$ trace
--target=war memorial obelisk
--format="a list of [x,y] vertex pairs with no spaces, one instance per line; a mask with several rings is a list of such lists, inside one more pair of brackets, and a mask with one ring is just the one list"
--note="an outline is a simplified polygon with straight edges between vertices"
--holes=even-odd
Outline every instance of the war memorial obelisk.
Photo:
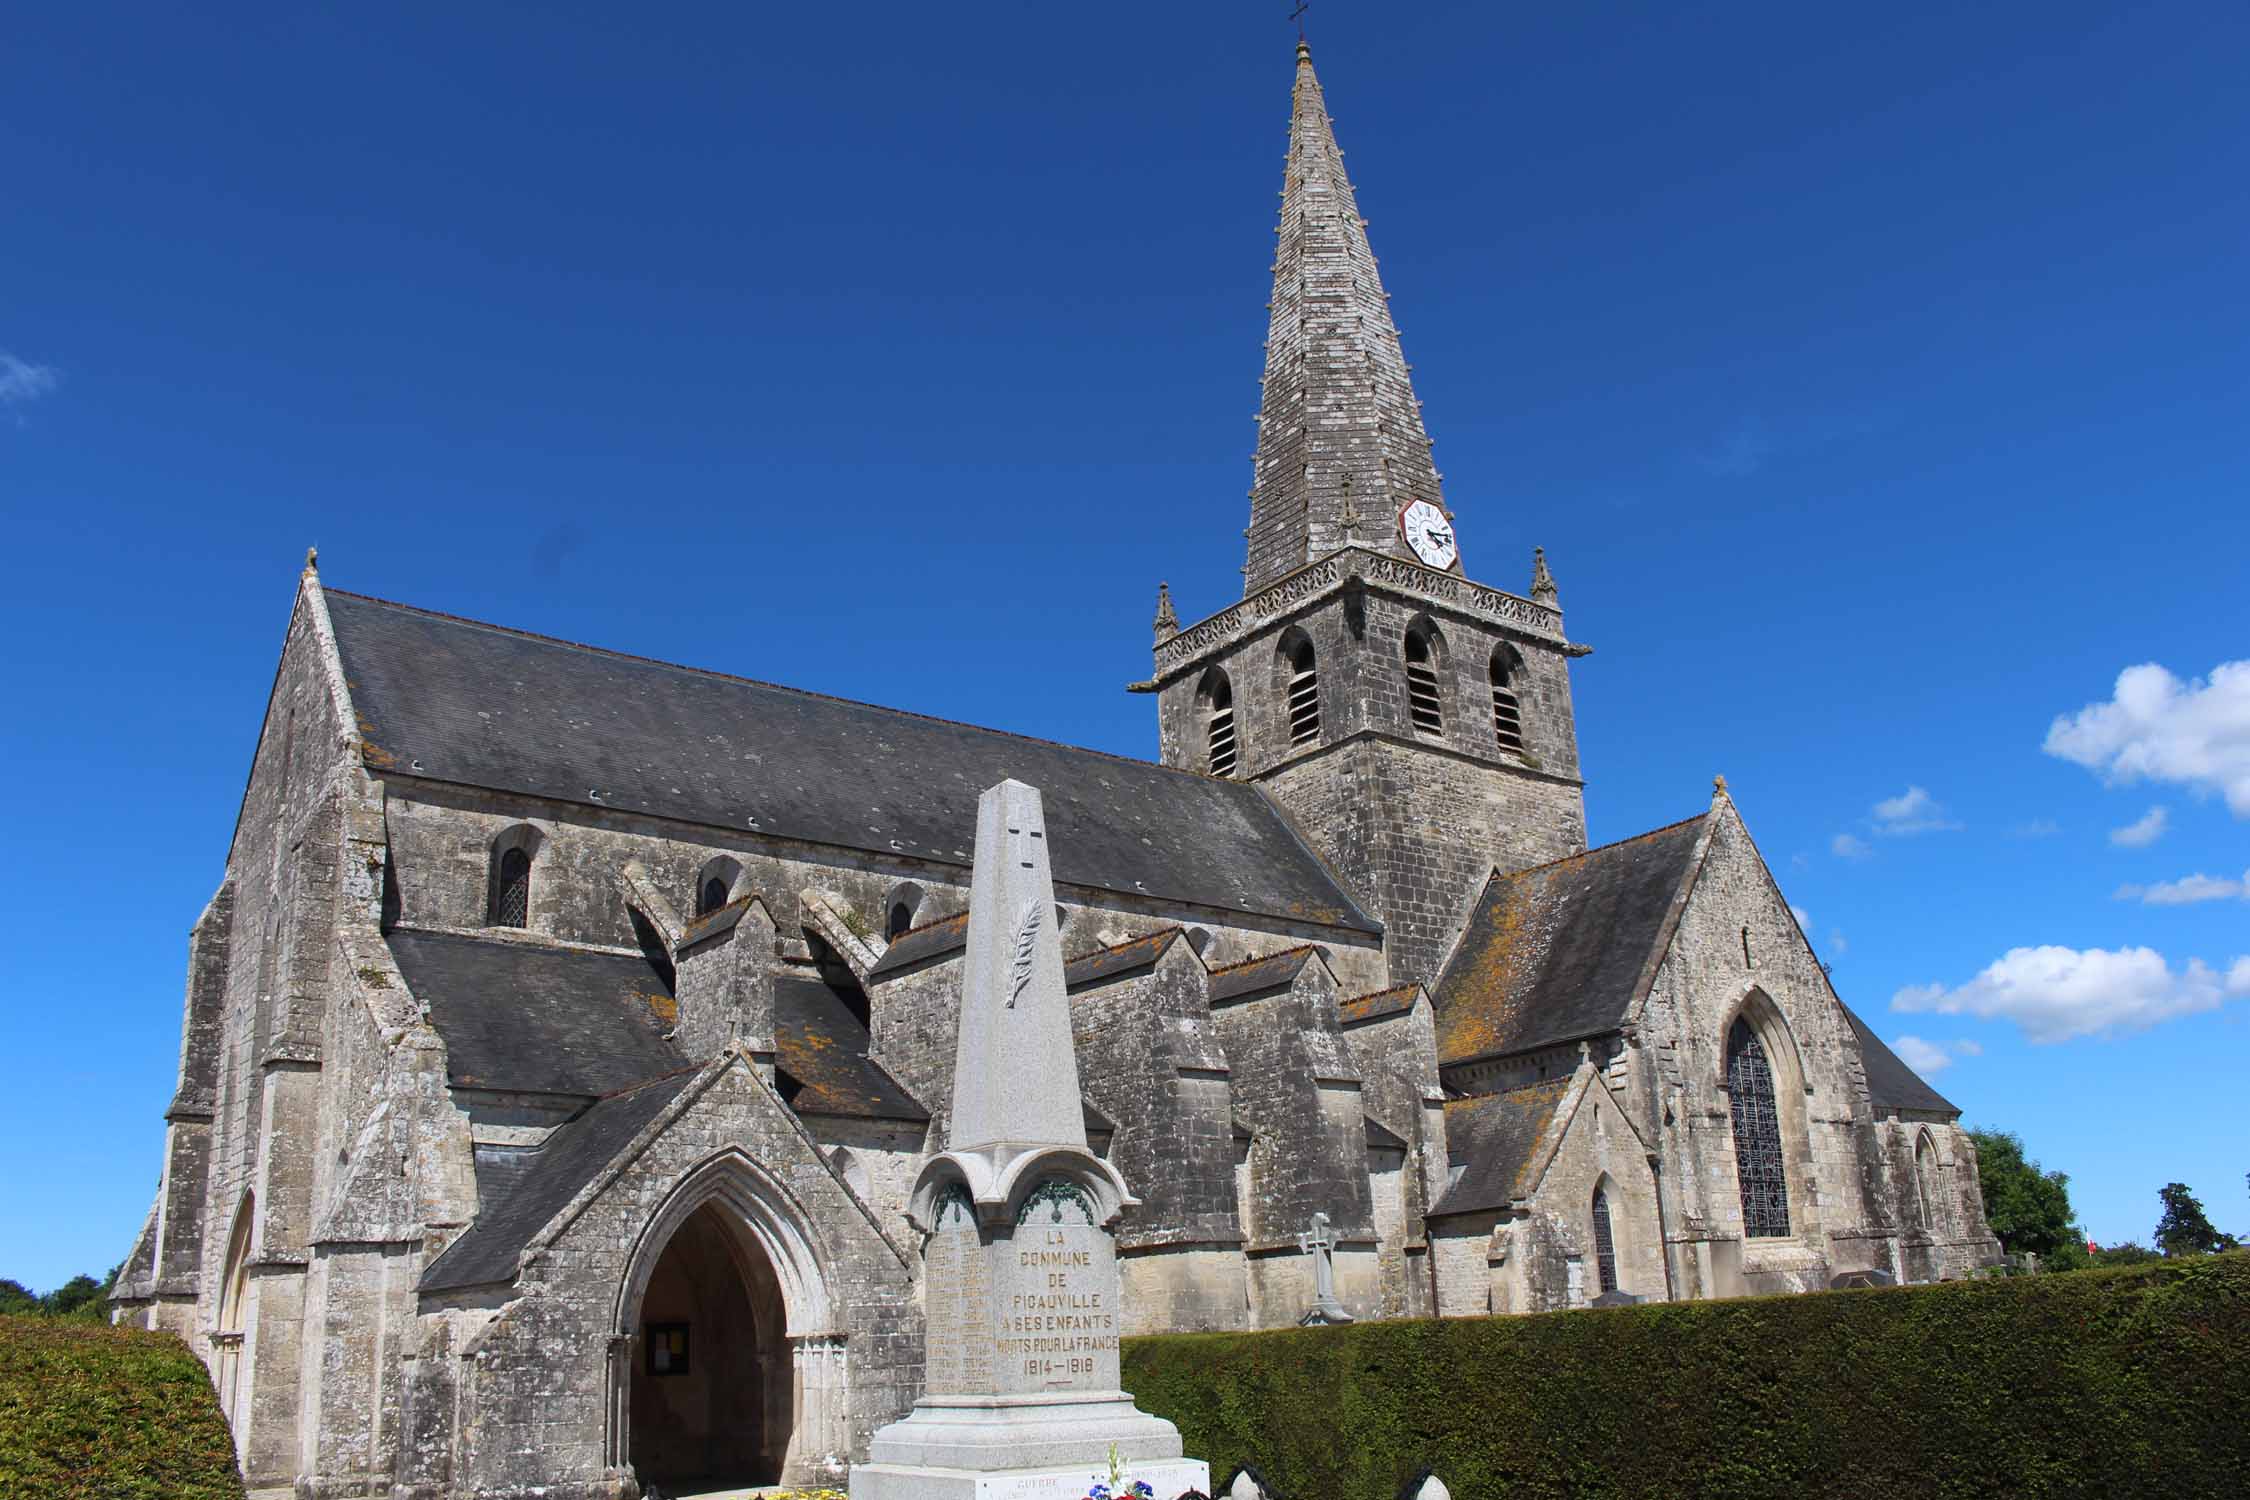
[[911,1198],[910,1217],[928,1237],[924,1252],[927,1367],[925,1393],[907,1417],[874,1433],[868,1462],[851,1470],[851,1500],[1080,1500],[1107,1475],[1111,1450],[1163,1500],[1210,1487],[1207,1463],[1182,1458],[1182,1442],[1173,1424],[1139,1411],[1120,1385],[1115,1220],[1136,1201],[1114,1167],[1087,1149],[1040,792],[1010,779],[985,791],[980,799],[948,1149],[925,1164]]

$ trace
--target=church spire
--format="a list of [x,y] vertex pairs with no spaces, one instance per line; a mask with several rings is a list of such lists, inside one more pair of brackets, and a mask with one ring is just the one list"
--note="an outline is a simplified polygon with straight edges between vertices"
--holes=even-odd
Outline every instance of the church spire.
[[1399,536],[1397,513],[1416,499],[1444,509],[1440,480],[1369,243],[1306,44],[1298,41],[1291,140],[1279,219],[1267,357],[1252,500],[1245,593],[1253,593],[1309,562],[1355,543],[1411,557]]

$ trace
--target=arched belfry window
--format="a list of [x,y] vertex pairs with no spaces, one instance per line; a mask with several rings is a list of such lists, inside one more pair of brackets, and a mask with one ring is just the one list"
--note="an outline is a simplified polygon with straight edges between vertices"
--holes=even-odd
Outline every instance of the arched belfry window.
[[1213,776],[1232,777],[1238,768],[1238,749],[1235,708],[1231,685],[1223,673],[1214,673],[1206,686],[1205,697],[1208,770]]
[[1311,641],[1300,634],[1284,647],[1284,662],[1287,674],[1286,691],[1290,744],[1293,748],[1316,744],[1320,738],[1320,704],[1315,650]]
[[1618,1289],[1615,1248],[1608,1202],[1605,1189],[1598,1185],[1593,1194],[1591,1212],[1597,1281],[1597,1294],[1606,1294]]
[[728,901],[728,886],[724,880],[714,875],[704,881],[698,894],[697,915],[707,915],[725,906]]
[[1745,1236],[1750,1237],[1786,1237],[1790,1232],[1788,1197],[1778,1104],[1772,1069],[1763,1043],[1746,1019],[1735,1020],[1727,1044],[1727,1073]]
[[527,927],[532,858],[530,851],[518,844],[511,844],[498,851],[492,883],[487,925],[517,928]]
[[1408,631],[1405,639],[1404,656],[1411,723],[1416,732],[1439,737],[1444,731],[1442,701],[1439,689],[1437,644],[1431,631],[1419,625]]
[[1515,687],[1521,663],[1507,646],[1496,650],[1491,660],[1489,673],[1495,739],[1500,750],[1520,755],[1524,748],[1520,702]]

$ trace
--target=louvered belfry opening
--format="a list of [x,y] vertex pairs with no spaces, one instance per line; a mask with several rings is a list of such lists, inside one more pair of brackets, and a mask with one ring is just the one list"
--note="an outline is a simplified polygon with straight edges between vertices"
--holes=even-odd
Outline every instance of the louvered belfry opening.
[[1411,719],[1414,729],[1420,733],[1435,736],[1443,734],[1443,716],[1434,654],[1427,636],[1418,630],[1407,634],[1405,645],[1405,661]]
[[510,848],[501,853],[489,911],[489,925],[522,928],[528,924],[528,894],[531,865],[530,854],[521,848]]
[[1746,1020],[1737,1019],[1729,1036],[1727,1072],[1745,1235],[1749,1237],[1786,1237],[1790,1232],[1787,1186],[1774,1081],[1764,1046]]
[[1495,654],[1491,664],[1490,675],[1495,739],[1499,749],[1520,755],[1524,748],[1520,704],[1513,687],[1514,664],[1505,649]]
[[1592,1199],[1592,1221],[1598,1293],[1605,1294],[1618,1289],[1615,1252],[1610,1213],[1605,1190],[1597,1186]]
[[1231,777],[1236,773],[1238,759],[1234,705],[1230,685],[1222,675],[1210,687],[1207,735],[1210,773],[1216,776]]
[[1288,706],[1290,741],[1292,748],[1317,743],[1320,737],[1320,717],[1318,683],[1314,648],[1309,641],[1299,641],[1290,652],[1290,675],[1288,685]]

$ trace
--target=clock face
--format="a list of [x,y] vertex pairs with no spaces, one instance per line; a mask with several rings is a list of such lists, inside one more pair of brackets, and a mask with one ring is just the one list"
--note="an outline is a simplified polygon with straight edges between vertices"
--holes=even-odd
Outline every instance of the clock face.
[[1402,536],[1414,553],[1424,564],[1437,569],[1449,569],[1459,557],[1453,525],[1440,508],[1425,500],[1415,500],[1401,511],[1399,521]]

